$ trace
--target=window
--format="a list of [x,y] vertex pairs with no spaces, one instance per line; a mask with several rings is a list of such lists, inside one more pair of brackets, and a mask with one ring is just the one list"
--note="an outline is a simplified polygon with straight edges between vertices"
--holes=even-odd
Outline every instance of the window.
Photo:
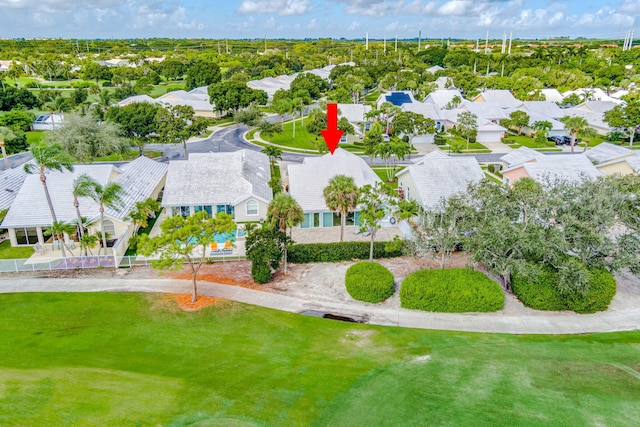
[[258,203],[255,199],[251,199],[247,201],[246,206],[246,215],[249,216],[255,216],[259,214],[258,207]]
[[117,238],[115,224],[110,220],[106,219],[105,221],[104,219],[104,232],[105,232],[108,239],[112,239]]
[[195,206],[194,207],[194,213],[197,213],[203,211],[207,212],[208,216],[211,217],[212,215],[212,206],[210,205],[197,205]]
[[323,214],[323,227],[331,227],[335,224],[333,224],[333,220],[334,214],[331,212],[326,212],[324,213]]
[[27,227],[25,228],[19,228],[15,229],[17,244],[22,245],[34,244],[38,243],[37,231],[35,227]]

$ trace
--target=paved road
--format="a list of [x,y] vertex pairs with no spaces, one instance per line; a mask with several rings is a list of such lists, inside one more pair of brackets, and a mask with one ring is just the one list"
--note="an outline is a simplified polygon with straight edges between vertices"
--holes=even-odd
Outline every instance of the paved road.
[[[200,294],[224,298],[244,303],[285,311],[297,313],[308,311],[344,316],[365,321],[370,324],[428,329],[517,334],[570,334],[600,332],[627,331],[640,329],[640,308],[583,315],[571,313],[537,313],[533,315],[511,315],[503,313],[468,313],[462,314],[440,313],[431,313],[364,303],[336,303],[309,301],[293,297],[235,286],[203,282],[198,282]],[[63,279],[21,277],[14,277],[7,279],[0,279],[0,293],[35,292],[150,292],[191,293],[191,283],[187,280],[163,279],[135,279],[117,278],[101,279],[88,277],[71,279],[67,278]]]

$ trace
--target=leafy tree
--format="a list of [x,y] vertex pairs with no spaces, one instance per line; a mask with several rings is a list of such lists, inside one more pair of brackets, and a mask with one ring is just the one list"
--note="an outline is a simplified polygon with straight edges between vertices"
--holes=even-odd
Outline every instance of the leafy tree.
[[373,263],[373,251],[376,232],[382,227],[381,222],[388,212],[388,205],[390,201],[388,190],[383,183],[378,182],[373,186],[369,184],[362,187],[358,192],[357,204],[359,207],[359,214],[358,218],[361,232],[370,232],[370,246],[369,261]]
[[351,123],[350,123],[346,117],[342,117],[338,120],[337,127],[338,129],[344,131],[344,134],[348,134],[353,135],[355,134],[355,129]]
[[85,162],[90,161],[97,157],[123,152],[127,145],[123,138],[120,135],[120,130],[118,126],[111,122],[98,122],[93,115],[89,114],[82,116],[75,114],[66,114],[64,124],[46,135],[46,139],[61,146],[68,154],[77,159]]
[[551,122],[544,120],[539,120],[532,123],[532,128],[535,132],[535,139],[538,143],[542,143],[546,142],[546,139],[548,135],[549,130],[551,130],[553,126]]
[[328,185],[323,190],[326,206],[332,211],[341,214],[341,226],[340,241],[343,241],[344,228],[347,214],[354,211],[357,207],[358,201],[359,190],[353,178],[345,175],[336,175],[330,179]]
[[187,90],[191,90],[197,87],[213,85],[221,81],[221,72],[219,67],[216,63],[202,61],[198,61],[190,65],[186,73],[185,83]]
[[170,108],[158,110],[156,115],[157,131],[158,137],[163,143],[183,144],[185,159],[188,159],[188,152],[186,142],[190,137],[198,135],[207,127],[205,123],[194,118],[195,113],[192,107],[187,105],[176,105]]
[[111,80],[112,76],[112,73],[109,67],[102,65],[92,61],[88,61],[85,65],[82,66],[81,73],[82,77],[86,80],[95,80],[98,84],[100,80]]
[[[304,214],[302,209],[295,199],[288,194],[280,192],[276,194],[269,204],[267,210],[267,220],[273,228],[274,227],[286,235],[286,231],[296,226],[304,221]],[[287,272],[287,245],[291,242],[285,241],[281,243],[284,255],[284,262],[283,271],[286,276]]]
[[382,125],[378,122],[374,122],[370,127],[369,131],[365,132],[363,139],[363,143],[365,150],[365,154],[369,156],[371,162],[371,157],[375,155],[379,151],[378,147],[382,144],[385,144],[382,134],[383,134],[383,130]]
[[413,136],[418,135],[432,134],[436,132],[436,124],[434,120],[412,112],[400,112],[395,114],[391,122],[391,133],[396,136],[404,135],[407,136],[410,142]]
[[271,110],[277,114],[281,117],[281,121],[282,129],[284,129],[284,115],[290,112],[292,108],[292,103],[290,99],[286,98],[281,98],[276,101],[272,102]]
[[242,123],[248,126],[254,127],[260,125],[263,121],[264,114],[256,105],[252,103],[248,108],[236,111],[234,114],[234,119],[236,123]]
[[241,108],[246,107],[255,102],[260,105],[266,104],[268,98],[266,92],[259,90],[255,90],[248,87],[243,82],[229,81],[225,81],[209,85],[208,90],[211,102],[215,105],[215,110],[220,111],[236,111]]
[[106,115],[106,119],[119,125],[122,132],[126,137],[132,139],[136,146],[138,146],[140,151],[140,156],[143,155],[144,145],[149,142],[153,135],[155,134],[157,125],[156,118],[158,111],[162,109],[161,105],[145,102],[133,103],[122,107],[115,106],[108,109]]
[[9,127],[0,126],[0,147],[4,161],[5,165],[5,170],[8,170],[10,168],[5,146],[5,142],[10,139],[15,139],[16,135]]
[[[266,283],[270,280],[273,271],[278,269],[285,250],[286,252],[287,237],[284,232],[274,227],[258,227],[250,231],[245,241],[247,259],[252,261],[251,273],[254,281],[261,284]],[[285,263],[286,266],[286,255],[284,255]]]
[[276,123],[269,122],[265,120],[263,120],[259,123],[258,127],[262,136],[263,134],[267,139],[275,133],[282,133],[282,127]]
[[282,150],[275,146],[271,145],[264,147],[261,151],[270,158],[269,159],[271,170],[271,175],[274,175],[275,168],[277,160],[282,160]]
[[17,88],[8,86],[5,90],[0,91],[0,111],[9,111],[15,109],[30,109],[39,105],[38,98],[31,92],[23,88]]
[[23,167],[27,174],[33,174],[38,173],[41,181],[53,221],[56,222],[57,220],[47,185],[47,172],[52,170],[61,171],[65,170],[73,171],[72,159],[66,151],[58,144],[50,144],[43,141],[31,145],[30,151],[35,163],[25,163]]
[[36,116],[28,111],[16,109],[8,112],[0,116],[0,126],[4,126],[9,128],[14,131],[21,131],[26,132],[30,130]]
[[328,83],[320,77],[310,73],[299,73],[291,83],[290,90],[293,94],[299,91],[304,91],[313,99],[317,99],[321,97],[322,93],[328,89]]
[[633,99],[625,105],[617,105],[612,109],[604,113],[604,121],[614,128],[620,129],[627,133],[630,139],[630,146],[632,148],[636,131],[640,128],[640,99]]
[[148,225],[148,220],[157,213],[160,209],[160,202],[151,198],[149,198],[143,201],[136,202],[134,206],[128,214],[127,219],[132,221],[135,229],[137,225],[141,228],[146,228]]
[[169,80],[176,80],[180,78],[184,75],[188,68],[185,64],[180,61],[173,59],[167,59],[162,62],[161,69],[161,74]]
[[122,197],[126,194],[124,190],[120,184],[116,182],[110,182],[103,185],[93,180],[89,194],[89,197],[99,204],[100,220],[100,229],[102,241],[102,247],[107,250],[106,234],[104,230],[104,211],[105,207],[113,209],[120,209],[123,205]]
[[306,128],[306,131],[319,137],[321,130],[327,129],[326,112],[319,108],[315,108],[310,111],[307,121]]
[[478,130],[478,126],[477,121],[478,117],[474,114],[467,111],[463,111],[458,114],[457,124],[455,129],[457,134],[461,137],[465,139],[467,144],[467,149],[469,148],[469,144],[471,139],[475,139],[477,135]]
[[437,206],[430,209],[421,209],[410,240],[413,252],[419,256],[428,255],[439,261],[440,267],[444,269],[453,252],[460,247],[464,239],[464,222],[466,210],[464,199],[455,196],[440,201]]
[[518,131],[518,136],[520,136],[522,132],[522,128],[529,126],[530,116],[526,112],[519,110],[515,110],[509,114],[509,118],[502,120],[502,123],[509,127],[515,127]]
[[570,132],[571,136],[571,151],[573,154],[577,135],[580,133],[589,126],[589,125],[586,119],[578,116],[573,117],[569,116],[565,116],[559,120],[564,123],[566,129]]
[[160,269],[180,269],[186,261],[191,269],[193,290],[192,302],[197,302],[197,275],[204,259],[205,250],[213,241],[216,234],[230,233],[237,227],[230,214],[222,212],[217,213],[215,217],[210,218],[206,212],[202,211],[193,215],[185,217],[179,215],[166,218],[160,225],[161,234],[151,238],[147,235],[142,235],[138,244],[138,252],[147,256],[155,254],[160,258],[151,262],[153,266]]

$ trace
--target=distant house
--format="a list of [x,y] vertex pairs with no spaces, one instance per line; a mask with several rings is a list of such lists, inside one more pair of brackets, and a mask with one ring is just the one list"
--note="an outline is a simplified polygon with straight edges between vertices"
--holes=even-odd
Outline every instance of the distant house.
[[[282,75],[275,77],[267,77],[260,79],[248,81],[246,85],[250,88],[265,91],[270,100],[276,92],[281,89],[284,90],[289,90],[292,82],[299,73],[296,73],[291,75]],[[323,67],[304,71],[301,73],[308,73],[313,74],[325,80],[329,80],[330,72],[337,65],[333,64]],[[348,62],[340,64],[338,65],[346,65],[353,66],[356,64]]]
[[[487,119],[478,116],[477,121],[477,130],[476,141],[480,143],[487,142],[500,142],[507,129]],[[445,128],[447,130],[458,124],[458,115],[465,110],[457,109],[452,110],[443,110],[442,112],[446,119]]]
[[562,102],[564,98],[562,94],[556,89],[550,88],[545,88],[540,91],[540,92],[544,97],[547,102],[561,103]]
[[[326,205],[323,192],[330,179],[337,175],[345,175],[353,178],[358,188],[368,184],[373,185],[381,180],[363,159],[343,149],[337,148],[333,155],[329,154],[319,157],[305,157],[302,164],[291,164],[287,166],[287,171],[289,183],[289,193],[299,203],[303,210],[305,219],[299,228],[323,228],[340,226],[340,215],[330,211]],[[348,226],[358,225],[359,211],[348,214],[346,222]]]
[[545,155],[535,150],[525,146],[522,146],[518,148],[501,157],[500,156],[500,160],[505,163],[507,168],[511,168],[518,165],[528,162],[535,161],[544,157]]
[[[435,122],[436,130],[439,131],[444,129],[446,120],[441,111],[435,104],[423,102],[417,102],[413,103],[405,104],[402,107],[402,111],[411,112],[433,120]],[[411,143],[430,143],[434,142],[434,135],[417,135],[412,139]]]
[[424,208],[430,210],[437,209],[441,202],[455,195],[466,192],[469,184],[479,182],[484,178],[484,174],[478,163],[474,157],[450,157],[437,150],[420,159],[414,164],[397,173],[398,185],[403,191],[406,200],[415,200]]
[[353,127],[355,131],[355,135],[343,135],[341,142],[353,142],[361,140],[365,132],[369,130],[371,123],[366,117],[366,114],[371,111],[371,106],[363,104],[338,104],[338,113],[340,117],[346,118]]
[[388,102],[394,105],[394,106],[401,107],[405,104],[414,103],[416,101],[413,95],[410,91],[392,91],[381,94],[376,101],[377,108],[380,108],[383,103]]
[[498,124],[502,120],[508,118],[508,116],[505,112],[505,110],[498,105],[490,102],[476,102],[464,101],[458,108],[462,110],[470,112],[474,114],[478,117],[492,122]]
[[607,175],[621,175],[636,174],[640,173],[640,157],[637,152],[625,147],[604,142],[586,151],[585,154],[595,165],[597,169]]
[[596,130],[601,135],[605,135],[614,129],[609,124],[604,121],[604,113],[615,106],[615,104],[605,101],[589,101],[572,108],[568,108],[563,110],[566,116],[575,117],[582,117],[588,122],[589,126]]
[[181,105],[192,107],[196,116],[207,117],[220,117],[220,112],[214,110],[215,106],[211,103],[206,85],[202,87],[198,87],[188,92],[181,90],[171,91],[157,98],[153,98],[147,95],[137,95],[129,97],[117,103],[118,106],[125,106],[134,103],[142,102],[153,103],[171,107]]
[[572,90],[562,93],[563,97],[565,98],[571,95],[575,94],[579,96],[586,101],[606,101],[613,102],[616,104],[622,103],[622,101],[618,99],[614,98],[610,96],[600,88],[579,88],[581,89]]
[[434,74],[437,72],[445,69],[444,67],[437,65],[431,67],[427,69],[426,70],[426,71],[432,74]]
[[220,212],[225,212],[231,215],[236,222],[260,221],[266,218],[267,207],[273,196],[272,191],[268,184],[271,178],[269,159],[265,154],[245,149],[233,152],[215,153],[191,153],[188,160],[174,160],[169,162],[167,177],[162,203],[170,216],[180,215],[187,216],[205,210],[211,217]]
[[603,175],[592,163],[590,159],[581,153],[577,155],[547,155],[522,163],[516,165],[502,171],[505,182],[512,185],[520,179],[527,177],[544,185],[553,185],[558,181],[578,182],[586,180],[592,180]]
[[497,105],[501,108],[514,108],[520,106],[522,102],[514,97],[512,93],[508,90],[486,90],[477,95],[474,99],[473,97],[473,102],[487,102],[492,103]]
[[64,115],[61,113],[53,113],[51,114],[44,114],[37,117],[34,121],[32,126],[33,130],[53,130],[63,125],[64,121]]
[[[121,256],[126,249],[128,240],[135,231],[133,223],[126,217],[137,202],[152,198],[157,199],[164,185],[167,165],[152,160],[145,157],[140,157],[129,163],[118,167],[108,164],[75,165],[73,172],[65,171],[48,171],[47,176],[47,185],[58,221],[73,222],[78,218],[73,203],[72,189],[73,181],[82,174],[87,174],[102,185],[112,182],[118,182],[124,189],[123,206],[118,209],[105,208],[105,229],[109,239],[109,246],[118,246]],[[42,245],[51,245],[53,239],[43,234],[52,225],[52,218],[38,174],[27,175],[1,226],[8,229],[12,246],[31,245],[38,243]],[[89,198],[82,197],[79,201],[81,215],[87,218],[90,232],[100,231],[99,216],[99,205]],[[75,236],[65,236],[65,241],[78,238]]]
[[440,109],[446,109],[457,108],[452,102],[454,98],[459,98],[460,102],[464,101],[464,98],[459,90],[455,89],[439,89],[432,92],[425,98],[424,103],[429,103],[434,105]]

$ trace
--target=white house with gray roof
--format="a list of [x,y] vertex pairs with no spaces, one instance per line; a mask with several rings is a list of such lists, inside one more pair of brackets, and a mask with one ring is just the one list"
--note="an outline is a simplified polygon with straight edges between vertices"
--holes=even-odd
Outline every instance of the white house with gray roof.
[[[109,246],[116,244],[118,240],[127,240],[135,231],[135,225],[126,217],[136,203],[151,198],[157,199],[163,187],[167,169],[167,165],[152,160],[145,157],[140,157],[133,161],[120,167],[106,164],[75,165],[73,171],[47,171],[47,185],[58,221],[70,223],[76,221],[77,216],[73,201],[72,191],[73,181],[81,175],[86,174],[103,186],[110,182],[117,182],[123,187],[122,205],[117,209],[105,208],[105,230],[108,235]],[[12,246],[40,244],[44,246],[53,242],[51,238],[43,234],[52,225],[52,217],[45,196],[43,187],[38,174],[27,176],[1,226],[8,229]],[[90,198],[80,197],[79,208],[82,216],[88,219],[88,229],[90,233],[100,230],[99,219],[99,205]],[[65,236],[66,242],[78,236]]]
[[191,153],[188,160],[172,160],[169,164],[162,204],[170,215],[192,215],[203,210],[212,216],[219,212],[226,212],[233,216],[236,222],[260,221],[266,218],[267,207],[273,196],[272,191],[268,184],[271,178],[269,159],[264,153],[244,149],[234,152],[212,153]]
[[543,158],[545,155],[535,150],[525,146],[522,146],[518,148],[501,157],[500,156],[500,160],[505,163],[507,168],[510,168],[514,166],[519,165],[523,163],[532,161]]
[[[28,175],[24,170],[24,164],[17,167],[1,171],[0,172],[0,211],[4,210],[8,210],[11,206],[24,182]],[[34,159],[26,163],[34,164]]]
[[[345,175],[353,178],[356,186],[361,187],[367,184],[373,185],[381,180],[363,159],[341,148],[337,148],[333,155],[329,154],[319,157],[305,157],[302,164],[291,164],[287,166],[287,171],[289,183],[289,193],[297,201],[304,211],[305,218],[300,228],[324,228],[336,226],[340,226],[340,216],[329,210],[325,202],[323,190],[335,175]],[[351,226],[358,225],[359,212],[357,211],[348,215],[346,225]]]
[[486,90],[482,92],[473,99],[473,102],[487,102],[495,104],[503,108],[513,108],[517,107],[523,103],[514,97],[512,93],[508,90],[495,90]]
[[370,105],[360,104],[338,104],[338,115],[347,119],[354,128],[355,132],[355,135],[343,135],[341,142],[353,142],[361,140],[365,132],[369,130],[371,123],[366,116],[372,109]]
[[637,152],[626,147],[613,144],[604,142],[588,150],[584,153],[594,164],[598,170],[608,175],[619,175],[638,174],[640,171],[640,157]]
[[502,171],[505,182],[511,185],[523,178],[530,178],[539,183],[545,185],[553,185],[557,182],[580,182],[586,180],[594,180],[603,175],[592,163],[590,159],[583,154],[565,155],[559,155],[546,155],[523,163],[517,164],[509,168]]
[[466,192],[469,185],[480,181],[484,178],[484,174],[480,166],[474,157],[451,157],[437,151],[422,158],[415,164],[404,169],[396,174],[398,185],[402,190],[407,200],[414,200],[427,210],[437,209],[441,202],[455,195]]
[[425,99],[424,102],[436,105],[440,109],[444,109],[450,107],[448,106],[455,107],[455,106],[450,105],[454,98],[459,98],[461,103],[464,99],[464,98],[459,90],[455,89],[437,89],[429,94]]

